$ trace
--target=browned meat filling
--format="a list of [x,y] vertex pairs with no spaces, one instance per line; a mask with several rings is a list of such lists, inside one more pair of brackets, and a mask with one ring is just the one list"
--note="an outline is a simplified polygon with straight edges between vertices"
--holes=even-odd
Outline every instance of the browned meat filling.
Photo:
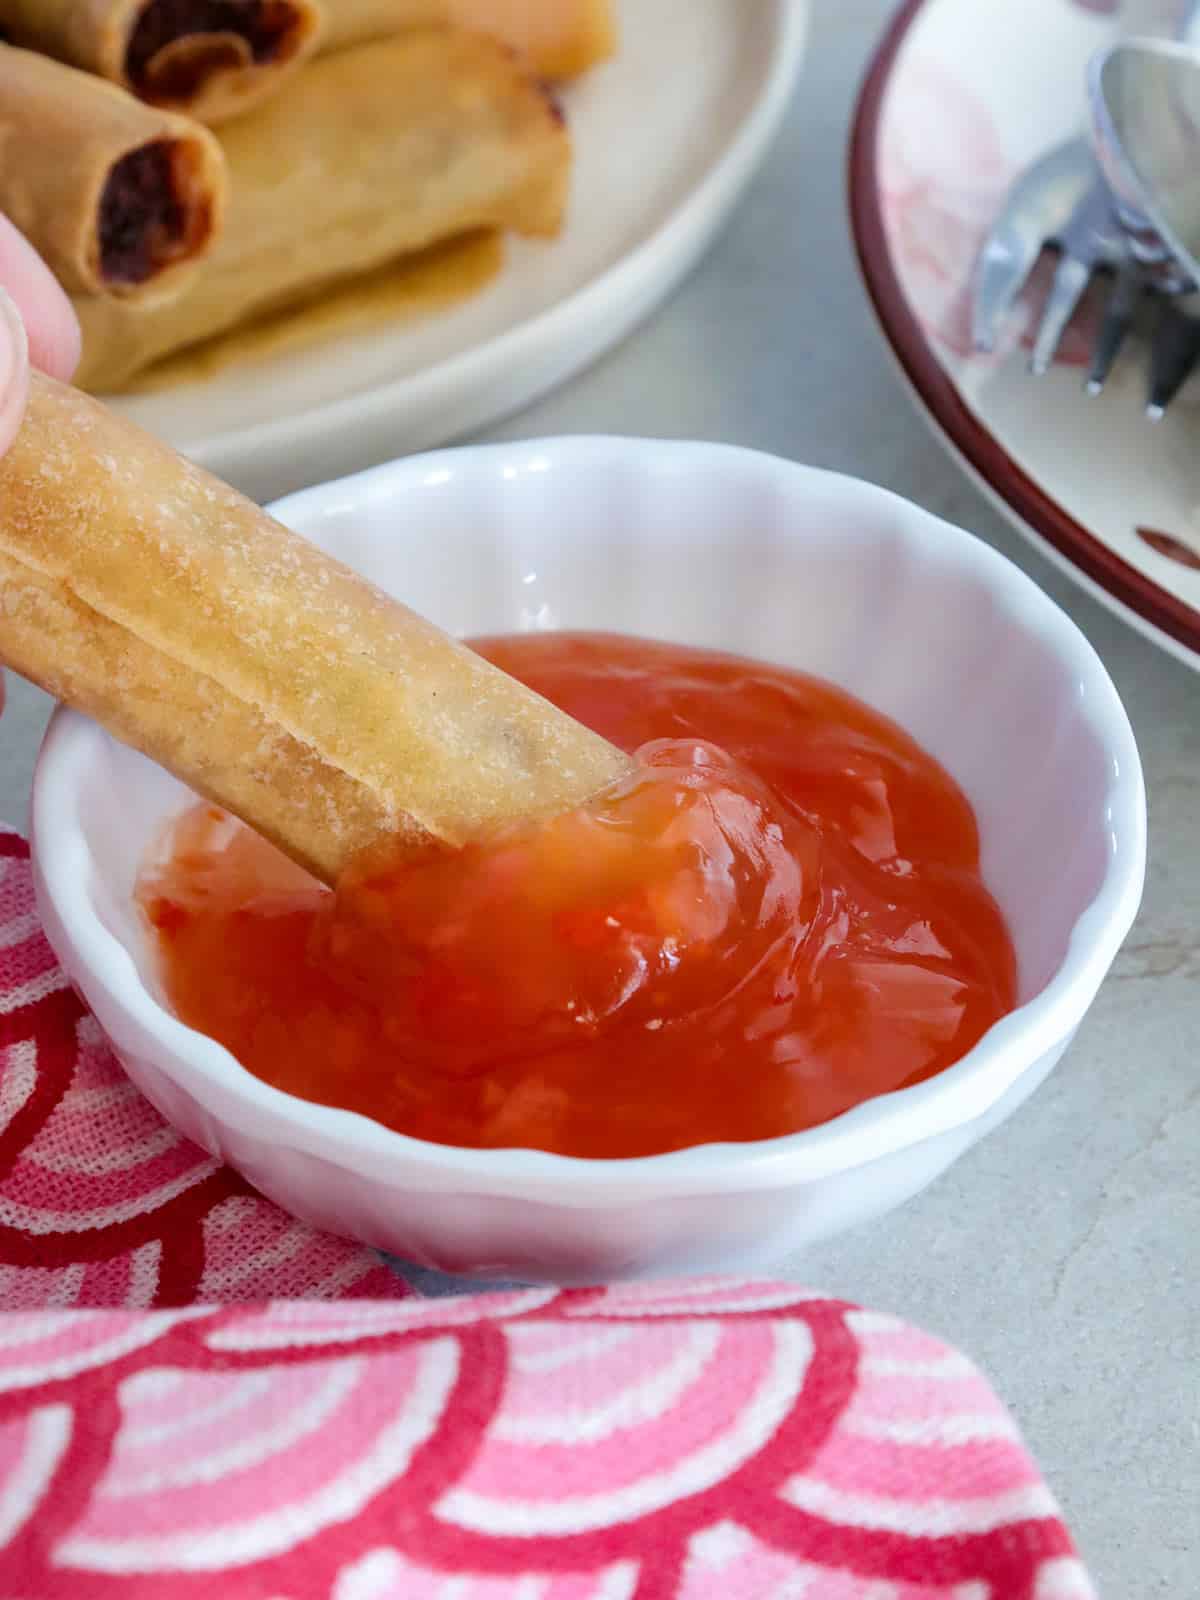
[[179,194],[172,143],[161,139],[131,151],[115,164],[104,187],[99,214],[101,271],[106,282],[113,284],[140,284],[178,256],[186,246],[191,229],[187,212]]
[[[239,65],[241,53],[230,46],[232,39],[244,40],[255,63],[271,62],[286,54],[295,30],[296,13],[287,0],[152,0],[141,12],[126,51],[126,74],[131,85],[151,99],[186,99],[210,73],[222,67]],[[189,56],[186,60],[154,70],[155,58],[178,38],[197,35],[213,35],[212,49]]]

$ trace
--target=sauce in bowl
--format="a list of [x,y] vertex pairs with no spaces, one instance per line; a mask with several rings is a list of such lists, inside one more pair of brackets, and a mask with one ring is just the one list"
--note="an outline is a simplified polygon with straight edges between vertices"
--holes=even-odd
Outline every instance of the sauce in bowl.
[[156,932],[167,996],[180,1019],[224,1044],[250,1071],[288,1093],[360,1112],[411,1136],[464,1147],[527,1147],[586,1157],[634,1157],[711,1142],[767,1139],[819,1124],[874,1096],[929,1078],[962,1057],[1015,1002],[1015,955],[1002,917],[980,876],[978,832],[970,804],[946,772],[899,728],[838,689],[800,673],[718,653],[615,636],[555,633],[476,641],[483,655],[642,760],[633,777],[580,810],[543,824],[511,827],[461,849],[398,861],[383,847],[354,863],[331,894],[222,812],[198,806],[176,824],[167,854],[143,873],[138,896]]

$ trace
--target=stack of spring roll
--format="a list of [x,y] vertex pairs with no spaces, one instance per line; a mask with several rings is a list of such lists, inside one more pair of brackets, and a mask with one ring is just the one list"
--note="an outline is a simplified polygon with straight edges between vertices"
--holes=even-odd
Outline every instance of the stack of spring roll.
[[79,383],[99,393],[120,387],[158,360],[448,239],[483,228],[553,236],[563,223],[571,158],[569,135],[545,81],[575,76],[613,51],[611,0],[0,0],[0,174],[0,208],[32,240],[75,300],[85,336]]

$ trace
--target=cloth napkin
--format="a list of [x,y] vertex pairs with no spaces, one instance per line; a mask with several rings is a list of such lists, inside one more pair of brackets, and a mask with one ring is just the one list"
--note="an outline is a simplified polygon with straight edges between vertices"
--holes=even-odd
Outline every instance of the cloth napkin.
[[46,945],[36,920],[25,841],[0,829],[0,1600],[711,1600],[1094,1600],[1094,1591],[1053,1499],[1004,1408],[966,1357],[896,1319],[788,1285],[727,1281],[422,1297],[371,1253],[292,1220],[167,1126],[124,1076]]

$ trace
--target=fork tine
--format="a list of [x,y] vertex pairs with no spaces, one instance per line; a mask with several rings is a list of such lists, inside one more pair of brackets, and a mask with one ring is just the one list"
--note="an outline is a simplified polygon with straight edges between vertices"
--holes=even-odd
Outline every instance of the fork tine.
[[989,231],[972,277],[972,336],[976,348],[990,352],[996,347],[1001,327],[1048,241],[1059,239],[1098,180],[1098,173],[1088,138],[1081,135],[1049,150],[1015,179]]
[[1162,308],[1152,341],[1150,371],[1150,384],[1147,414],[1151,420],[1159,421],[1200,360],[1200,322],[1167,303]]
[[1118,269],[1094,345],[1086,388],[1089,395],[1096,396],[1102,392],[1121,348],[1132,326],[1141,287],[1141,275],[1132,263]]
[[1030,361],[1031,372],[1039,376],[1044,375],[1050,368],[1064,333],[1085,291],[1091,276],[1091,266],[1067,254],[1062,254],[1044,306]]
[[1027,233],[1023,236],[1017,229],[1009,229],[990,238],[980,259],[976,284],[972,333],[975,349],[989,353],[995,349],[1000,327],[1012,309],[1042,251],[1044,241]]

